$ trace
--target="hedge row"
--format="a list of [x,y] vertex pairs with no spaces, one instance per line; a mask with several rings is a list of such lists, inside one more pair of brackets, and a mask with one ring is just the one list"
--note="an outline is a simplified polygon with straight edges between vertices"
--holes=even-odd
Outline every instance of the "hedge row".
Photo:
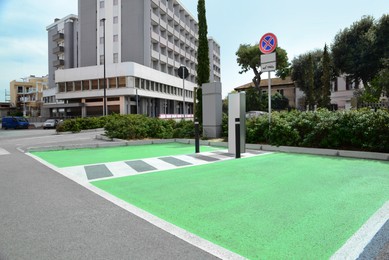
[[[357,150],[380,152],[389,152],[389,112],[385,110],[372,111],[366,109],[360,110],[331,112],[327,110],[321,110],[314,112],[300,112],[296,111],[286,112],[273,112],[272,121],[270,128],[267,116],[248,119],[246,126],[246,143],[265,143],[278,146],[291,146]],[[194,138],[194,123],[190,121],[176,122],[172,120],[163,120],[155,118],[150,118],[143,115],[111,115],[106,117],[90,118],[82,118],[66,120],[57,127],[57,131],[67,131],[78,132],[86,129],[105,128],[105,133],[109,138],[132,139],[157,138]],[[228,117],[223,114],[223,136],[228,137]]]
[[278,112],[272,113],[272,122],[269,129],[268,117],[259,117],[247,120],[247,126],[246,139],[247,143],[266,143],[278,146],[292,146],[358,150],[381,152],[389,152],[389,112],[386,110],[379,110],[375,112],[367,109],[362,110],[343,111],[333,112],[326,110],[320,110],[316,112],[300,112],[296,111],[288,112]]
[[173,120],[163,120],[156,118],[150,118],[143,115],[109,115],[111,116],[101,117],[81,118],[66,120],[57,127],[57,132],[63,132],[67,131],[76,132],[83,130],[100,128],[104,128],[106,136],[111,138],[130,139],[159,138],[165,139],[172,138],[194,138],[194,131],[193,122],[187,121],[176,122]]

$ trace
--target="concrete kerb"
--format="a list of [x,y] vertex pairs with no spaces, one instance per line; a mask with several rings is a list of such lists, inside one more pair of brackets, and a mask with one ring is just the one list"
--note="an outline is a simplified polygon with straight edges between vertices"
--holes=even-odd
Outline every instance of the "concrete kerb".
[[[275,152],[297,153],[304,154],[331,156],[336,156],[348,158],[366,159],[373,160],[389,161],[389,153],[364,152],[360,151],[353,151],[329,149],[282,146],[275,146],[260,144],[246,144],[246,149],[253,150],[259,150]],[[27,149],[28,152],[63,150],[86,148],[97,148],[121,146],[156,144],[160,144],[176,142],[186,144],[195,145],[195,139],[157,139],[135,140],[127,141],[129,140],[116,139],[112,139],[102,135],[97,135],[95,139],[100,140],[107,141],[106,143],[92,144],[83,144],[77,145],[41,147],[32,147]],[[216,141],[210,140],[200,140],[200,145],[224,147],[228,147],[228,143],[217,140]]]

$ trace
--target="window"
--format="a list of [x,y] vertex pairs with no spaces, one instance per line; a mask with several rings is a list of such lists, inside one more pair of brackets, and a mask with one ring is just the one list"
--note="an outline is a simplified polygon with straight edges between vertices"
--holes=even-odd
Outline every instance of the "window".
[[104,55],[100,55],[100,65],[104,64]]
[[333,92],[337,92],[338,90],[338,82],[337,77],[333,82]]
[[113,63],[118,63],[118,53],[114,53],[113,56]]
[[119,40],[118,34],[114,34],[116,35],[113,35],[113,40],[114,42],[118,42]]
[[118,24],[118,16],[114,16],[113,18],[113,22],[114,24]]
[[118,0],[113,0],[113,4],[114,6],[118,5]]
[[100,1],[99,4],[100,8],[104,8],[104,1]]
[[104,44],[104,37],[100,37],[100,41],[99,39],[100,44]]

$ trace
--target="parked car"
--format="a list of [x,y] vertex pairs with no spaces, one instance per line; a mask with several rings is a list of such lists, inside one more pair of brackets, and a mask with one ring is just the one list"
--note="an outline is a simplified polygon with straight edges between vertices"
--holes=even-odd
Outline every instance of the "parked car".
[[43,124],[43,129],[56,128],[56,127],[58,124],[58,120],[56,119],[50,119],[46,120]]
[[269,113],[262,111],[249,111],[247,112],[246,113],[246,118],[249,119],[247,118],[252,118],[256,117],[263,116],[267,115]]
[[3,117],[2,120],[2,128],[5,129],[13,128],[14,129],[26,129],[29,127],[29,123],[27,119],[23,117],[16,117],[10,116],[8,117]]

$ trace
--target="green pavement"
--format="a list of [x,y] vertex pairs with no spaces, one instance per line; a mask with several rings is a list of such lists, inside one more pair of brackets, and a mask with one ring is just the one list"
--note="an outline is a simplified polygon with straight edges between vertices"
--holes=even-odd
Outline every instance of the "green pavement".
[[[36,152],[31,152],[31,153],[56,166],[61,168],[82,165],[103,163],[120,161],[141,159],[165,156],[169,156],[191,154],[195,153],[195,149],[194,145],[178,143],[168,143],[164,144],[136,145],[119,147],[103,148],[90,148],[67,150]],[[205,152],[218,150],[222,149],[219,147],[201,146],[201,152]]]
[[278,153],[236,160],[230,160],[204,165],[94,182],[93,185],[188,231],[250,259],[327,259],[347,241],[389,198],[389,163],[385,162],[317,156]]

